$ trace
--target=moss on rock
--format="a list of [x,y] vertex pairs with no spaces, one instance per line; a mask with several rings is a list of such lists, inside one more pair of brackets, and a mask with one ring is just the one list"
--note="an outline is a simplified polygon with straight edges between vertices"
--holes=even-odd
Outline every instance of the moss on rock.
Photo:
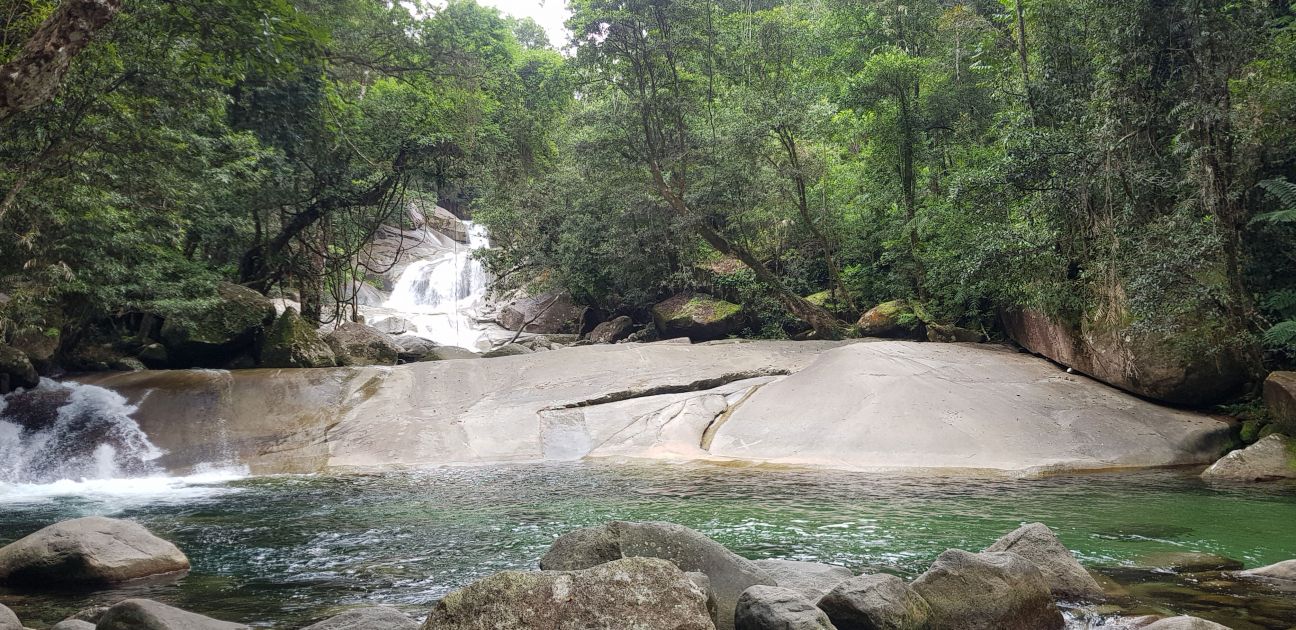
[[676,295],[654,306],[652,312],[655,325],[663,338],[687,337],[695,341],[704,341],[722,338],[739,330],[745,324],[741,306],[705,294],[684,292]]
[[193,312],[168,316],[160,331],[174,367],[217,367],[226,364],[231,358],[252,348],[276,316],[271,300],[251,289],[230,283],[223,283],[217,286],[217,295],[206,307]]
[[332,367],[337,364],[334,352],[318,333],[315,328],[300,317],[294,309],[289,308],[276,319],[267,336],[262,350],[260,363],[262,367],[287,368],[309,368]]

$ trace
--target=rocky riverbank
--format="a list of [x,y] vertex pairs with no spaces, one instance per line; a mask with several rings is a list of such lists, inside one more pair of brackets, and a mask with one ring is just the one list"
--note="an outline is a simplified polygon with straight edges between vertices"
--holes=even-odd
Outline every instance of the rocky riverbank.
[[[951,549],[939,555],[926,571],[911,581],[885,573],[855,574],[844,567],[780,559],[748,561],[694,530],[670,523],[615,521],[562,534],[539,560],[539,571],[507,571],[486,577],[448,594],[420,621],[387,607],[358,607],[307,626],[306,630],[612,629],[663,630],[841,630],[859,628],[897,630],[1036,630],[1093,627],[1160,630],[1210,630],[1230,627],[1168,611],[1140,610],[1125,585],[1086,570],[1045,524],[1025,524],[979,552]],[[0,585],[29,590],[105,588],[145,577],[153,581],[183,579],[190,562],[176,547],[129,521],[92,517],[56,523],[0,549]],[[128,598],[110,605],[86,609],[51,627],[55,630],[233,630],[248,628],[144,599]],[[1240,572],[1240,563],[1206,554],[1182,553],[1152,560],[1163,571],[1193,573],[1203,580],[1244,584],[1251,588],[1296,593],[1296,560]],[[1241,629],[1284,627],[1259,609]],[[0,630],[23,630],[15,612],[0,605]]]

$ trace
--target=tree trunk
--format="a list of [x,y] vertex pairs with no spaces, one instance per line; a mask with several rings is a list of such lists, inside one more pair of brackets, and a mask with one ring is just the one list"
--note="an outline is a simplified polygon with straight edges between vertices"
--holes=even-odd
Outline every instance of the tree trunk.
[[72,59],[88,45],[93,34],[111,20],[121,10],[122,0],[64,0],[57,9],[36,31],[26,43],[16,58],[0,67],[0,122],[50,100],[61,86]]

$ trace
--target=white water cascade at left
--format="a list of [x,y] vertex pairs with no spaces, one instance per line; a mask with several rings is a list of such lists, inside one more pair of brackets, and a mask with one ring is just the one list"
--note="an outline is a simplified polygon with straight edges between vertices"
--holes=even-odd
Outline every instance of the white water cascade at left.
[[204,467],[188,477],[170,477],[157,461],[166,453],[154,445],[132,417],[137,408],[115,391],[92,385],[43,379],[38,387],[14,392],[0,398],[0,502],[35,500],[64,495],[87,496],[152,496],[171,493],[200,484],[225,481],[243,476],[246,472],[232,467]]

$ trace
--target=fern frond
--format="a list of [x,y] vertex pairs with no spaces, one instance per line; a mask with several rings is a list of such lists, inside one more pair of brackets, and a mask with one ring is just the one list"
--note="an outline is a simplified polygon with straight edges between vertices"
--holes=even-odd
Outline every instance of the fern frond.
[[1271,346],[1291,346],[1296,347],[1296,320],[1288,320],[1277,324],[1264,333],[1264,339],[1265,343]]
[[1258,185],[1265,190],[1268,196],[1280,206],[1279,210],[1258,215],[1253,219],[1253,223],[1265,222],[1270,223],[1296,223],[1296,185],[1283,178],[1264,180]]

